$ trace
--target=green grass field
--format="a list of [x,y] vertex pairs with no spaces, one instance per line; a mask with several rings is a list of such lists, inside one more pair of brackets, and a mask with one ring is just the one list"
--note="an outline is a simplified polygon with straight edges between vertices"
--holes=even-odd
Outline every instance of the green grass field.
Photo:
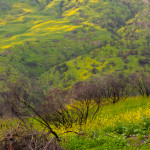
[[[83,135],[84,136],[79,136],[73,133],[68,133],[64,135],[63,136],[63,140],[62,144],[66,149],[73,150],[107,150],[105,149],[112,150],[120,150],[125,149],[123,150],[129,149],[133,150],[137,149],[148,150],[150,147],[149,141],[150,139],[149,133],[150,129],[150,103],[149,98],[136,97],[132,97],[124,101],[121,101],[115,104],[110,104],[102,106],[100,110],[96,116],[95,119],[92,120],[89,118],[88,122],[80,128],[79,126],[76,126],[69,130],[78,131],[76,132],[82,131]],[[65,130],[63,131],[60,132],[65,132]]]

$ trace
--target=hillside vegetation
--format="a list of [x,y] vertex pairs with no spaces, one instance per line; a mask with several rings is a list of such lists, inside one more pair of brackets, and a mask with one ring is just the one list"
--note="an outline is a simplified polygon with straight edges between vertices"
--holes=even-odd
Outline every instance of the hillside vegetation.
[[88,1],[84,0],[73,1],[63,0],[6,0],[2,0],[0,7],[0,60],[1,70],[0,68],[1,84],[1,89],[19,78],[37,79],[39,78],[45,88],[55,87],[59,86],[63,88],[69,87],[74,83],[88,78],[96,74],[120,71],[127,72],[141,70],[149,71],[149,19],[149,1],[140,0],[132,1],[130,0],[126,1],[122,0],[118,1],[104,0],[93,0]]
[[[31,89],[26,88],[26,84],[21,83],[16,85],[6,94],[2,94],[2,96],[7,102],[2,106],[6,107],[5,114],[10,114],[9,119],[4,117],[0,121],[1,126],[0,133],[0,149],[7,149],[11,145],[14,150],[18,150],[22,147],[26,149],[42,150],[47,149],[47,150],[56,149],[61,150],[65,149],[74,150],[103,150],[107,149],[110,150],[127,149],[132,150],[137,149],[148,150],[150,147],[150,97],[149,99],[150,92],[150,88],[149,86],[150,80],[149,76],[142,76],[142,78],[131,76],[131,79],[119,76],[110,75],[108,76],[90,80],[76,84],[72,87],[71,91],[65,91],[58,89],[51,90],[45,99],[43,99],[40,105],[38,104],[33,105],[30,99],[30,92],[32,93]],[[130,97],[130,96],[138,93],[138,96]]]
[[150,0],[0,0],[0,118],[0,150],[6,150],[10,149],[17,150],[25,149],[40,150],[100,150],[132,150],[137,149],[146,150],[150,149],[150,54]]

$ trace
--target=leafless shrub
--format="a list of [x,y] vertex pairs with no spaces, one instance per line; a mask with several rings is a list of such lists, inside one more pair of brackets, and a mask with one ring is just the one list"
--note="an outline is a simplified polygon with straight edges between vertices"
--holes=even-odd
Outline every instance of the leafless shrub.
[[[99,110],[102,102],[110,100],[114,103],[118,102],[119,100],[127,98],[130,92],[129,80],[125,77],[120,75],[111,74],[102,77],[96,78],[94,78],[89,81],[82,82],[75,84],[73,88],[72,87],[73,95],[73,99],[77,100],[76,101],[72,106],[72,109],[73,107],[75,114],[79,117],[77,117],[79,124],[86,123],[87,120],[89,116],[92,116],[93,119],[94,117]],[[77,102],[77,106],[76,104]]]
[[43,116],[45,120],[46,120],[52,124],[53,124],[57,127],[58,127],[62,126],[66,128],[71,127],[72,127],[73,123],[75,123],[76,119],[74,115],[72,114],[73,112],[67,108],[67,104],[70,104],[70,96],[69,96],[67,91],[63,91],[63,90],[57,88],[50,91],[43,103],[43,105],[37,108]]
[[122,99],[124,99],[128,97],[130,93],[130,88],[129,79],[121,75],[109,74],[111,75],[107,75],[104,80],[106,81],[104,81],[105,83],[105,88],[106,94],[105,94],[107,98],[108,99],[112,100],[113,103],[115,103]]
[[58,141],[60,140],[60,139],[57,134],[52,128],[50,122],[48,122],[38,110],[28,101],[28,97],[30,96],[30,92],[28,88],[26,88],[26,82],[22,81],[20,81],[13,85],[11,85],[10,91],[5,93],[1,93],[1,95],[7,103],[8,104],[8,108],[10,111],[10,115],[13,116],[18,117],[24,124],[25,122],[24,120],[27,118],[31,118],[37,121],[42,125],[48,129],[49,133],[53,134]]
[[26,127],[28,126],[24,126],[24,124],[19,123],[18,125],[12,128],[12,126],[11,125],[9,129],[3,130],[3,131],[0,137],[0,149],[3,150],[23,150],[62,150],[62,149],[58,144],[55,139],[50,136],[49,133],[44,131],[44,130],[39,132],[34,129],[33,130],[33,125]]
[[[101,85],[97,84],[93,81],[95,80],[90,80],[92,81],[83,82],[77,83],[79,84],[74,85],[73,90],[73,98],[77,101],[77,105],[75,104],[71,106],[76,110],[74,110],[77,116],[78,116],[78,120],[79,124],[86,123],[88,117],[91,115],[94,117],[97,112],[98,112],[100,105],[101,102],[103,98],[102,91],[100,88]],[[95,111],[95,107],[97,106],[97,108]]]
[[137,74],[132,74],[130,78],[131,78],[132,83],[134,86],[134,87],[138,93],[142,96],[148,96],[146,97],[150,96],[150,75],[149,75],[145,73],[135,73]]

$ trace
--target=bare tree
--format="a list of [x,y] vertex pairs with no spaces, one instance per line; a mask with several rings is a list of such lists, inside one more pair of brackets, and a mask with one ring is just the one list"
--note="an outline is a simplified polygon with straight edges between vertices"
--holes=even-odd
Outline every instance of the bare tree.
[[148,96],[146,97],[150,96],[150,75],[145,73],[135,73],[137,74],[132,74],[131,77],[132,82],[134,86],[134,87],[138,93],[142,96]]
[[65,91],[57,88],[52,90],[51,90],[43,102],[43,105],[38,108],[36,108],[42,112],[39,113],[43,114],[43,116],[47,121],[52,123],[53,124],[57,127],[58,127],[62,126],[67,128],[72,126],[74,122],[75,124],[76,118],[73,114],[72,110],[67,108],[67,105],[69,105],[71,101],[70,102],[70,97],[68,91]]
[[60,139],[57,134],[53,129],[51,126],[50,122],[49,122],[44,118],[42,114],[39,113],[41,112],[37,110],[32,103],[31,104],[29,100],[30,94],[30,89],[31,88],[27,87],[27,83],[23,81],[20,81],[15,84],[10,86],[10,91],[5,93],[1,93],[1,95],[5,101],[6,103],[7,101],[8,107],[9,107],[11,116],[13,116],[17,117],[25,123],[25,119],[30,117],[36,120],[42,125],[48,129],[49,133],[53,134],[58,141],[60,141]]
[[113,103],[115,103],[122,99],[124,99],[128,97],[130,93],[130,88],[129,79],[126,77],[120,75],[119,77],[119,74],[109,74],[111,75],[107,75],[104,79],[104,82],[106,82],[105,87],[107,100],[108,99],[112,100]]
[[19,123],[15,124],[15,126],[13,123],[13,128],[11,122],[10,125],[9,129],[3,129],[3,131],[0,136],[0,149],[3,150],[40,150],[63,150],[58,144],[55,139],[50,136],[45,130],[39,131],[38,131],[34,129],[34,125],[32,122],[28,122],[28,126],[25,126],[25,124]]
[[[100,104],[103,98],[102,93],[103,92],[98,90],[100,90],[100,85],[96,84],[97,83],[93,81],[95,80],[90,80],[92,81],[81,82],[74,85],[73,90],[73,97],[76,101],[75,104],[71,106],[75,109],[77,116],[78,114],[78,119],[80,124],[85,123],[86,123],[88,117],[90,116],[88,115],[92,115],[93,116],[93,118],[98,111],[100,107]],[[95,107],[97,106],[97,108],[95,111]],[[74,105],[76,104],[77,102],[77,105]]]

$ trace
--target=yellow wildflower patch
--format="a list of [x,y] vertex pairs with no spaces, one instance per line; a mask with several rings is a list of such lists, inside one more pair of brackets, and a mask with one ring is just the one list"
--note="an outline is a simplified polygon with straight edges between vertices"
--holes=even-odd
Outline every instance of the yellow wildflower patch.
[[116,32],[123,32],[125,29],[125,27],[123,27]]
[[64,23],[69,21],[57,21],[52,20],[38,24],[34,26],[29,30],[31,30],[39,28],[41,29],[41,27],[48,26],[52,24],[59,24]]
[[134,19],[131,19],[127,21],[127,24],[130,24],[134,22]]
[[125,122],[132,123],[130,122],[136,123],[140,121],[141,121],[141,120],[143,116],[148,117],[149,117],[150,113],[150,108],[147,108],[145,109],[140,108],[136,111],[132,111],[128,112],[128,111],[124,113],[116,115],[112,117],[111,115],[108,115],[104,117],[102,116],[98,116],[97,119],[95,126],[99,125],[100,126],[102,127],[113,126],[117,123],[120,122]]
[[55,1],[53,1],[49,3],[46,7],[46,9],[51,8],[55,3]]
[[90,0],[91,3],[98,3],[100,1],[96,0]]
[[67,31],[71,31],[78,27],[79,26],[70,26],[65,30]]
[[8,22],[5,20],[0,20],[0,25],[2,25],[2,26],[6,24]]
[[19,8],[23,7],[23,4],[21,3],[17,3],[13,4],[14,9],[15,8]]
[[23,21],[24,16],[20,16],[17,20],[18,21]]
[[80,8],[73,7],[73,8],[67,11],[62,15],[66,17],[67,17],[72,15],[76,13]]
[[43,23],[41,23],[32,27],[31,30],[41,27],[49,23],[53,22],[53,20],[48,21]]
[[86,21],[82,23],[85,25],[92,26],[96,26],[92,23],[88,23],[90,22]]
[[6,45],[1,47],[2,49],[6,49],[12,46],[10,45]]
[[140,30],[138,29],[134,32],[140,32]]
[[81,3],[84,3],[86,1],[84,0],[77,0]]
[[9,45],[7,45],[0,47],[2,49],[6,49],[18,44],[20,44],[24,41],[19,41],[21,42],[13,42]]
[[104,68],[108,63],[106,60],[102,65],[99,65],[98,70],[100,70]]
[[4,41],[9,41],[13,40],[17,38],[17,35],[10,38],[8,38]]
[[32,12],[32,10],[25,8],[22,9],[27,13],[28,12]]
[[[37,34],[41,36],[44,36],[53,32],[58,33],[64,32],[71,31],[78,27],[79,26],[67,25],[60,24],[68,21],[52,21],[54,20],[50,21],[36,25],[29,30],[29,32],[23,34],[12,36],[14,37],[7,38],[1,43],[4,43],[0,46],[3,50],[4,49],[8,48],[14,45],[19,44],[28,39],[29,41],[29,38],[32,38],[33,41],[36,34]],[[22,37],[25,37],[23,41],[22,38]],[[57,25],[54,25],[55,24]],[[17,43],[16,42],[17,40]]]
[[37,24],[41,22],[41,20],[38,20],[33,22],[35,23],[33,24]]

